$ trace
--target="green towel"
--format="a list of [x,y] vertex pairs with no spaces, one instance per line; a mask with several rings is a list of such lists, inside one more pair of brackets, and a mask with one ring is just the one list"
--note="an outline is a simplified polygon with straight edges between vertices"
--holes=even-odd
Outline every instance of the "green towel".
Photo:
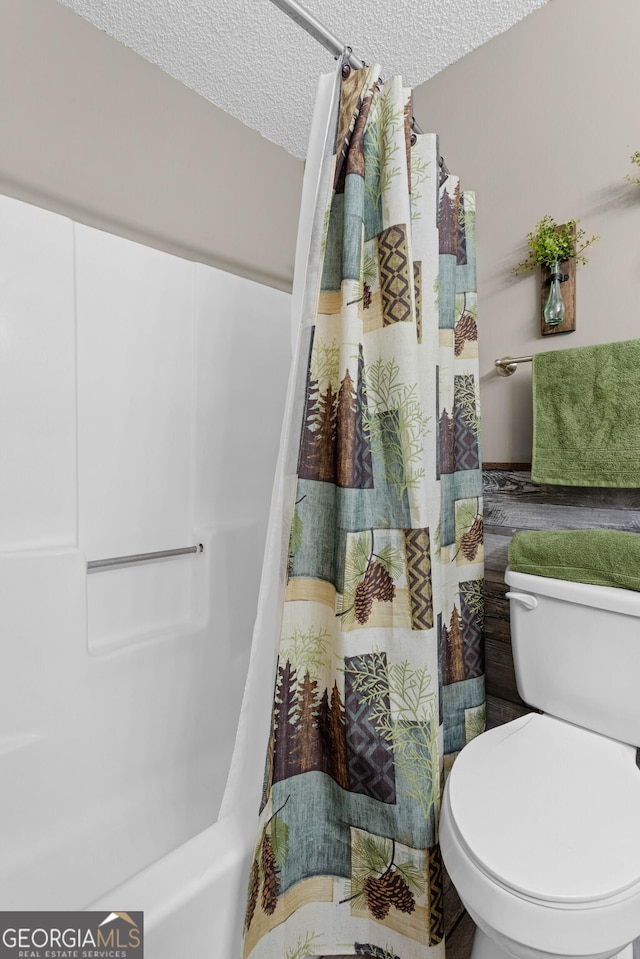
[[597,529],[588,529],[575,531],[521,531],[516,533],[510,543],[508,554],[508,564],[513,571],[559,579],[598,585],[611,586],[640,591],[640,533]]
[[533,402],[534,420],[532,478],[535,482],[576,486],[621,487],[640,487],[640,339],[580,348],[540,353],[533,356]]

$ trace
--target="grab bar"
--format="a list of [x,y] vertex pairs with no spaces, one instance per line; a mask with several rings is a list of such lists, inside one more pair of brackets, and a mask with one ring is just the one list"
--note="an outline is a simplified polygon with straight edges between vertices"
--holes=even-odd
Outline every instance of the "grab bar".
[[495,360],[495,366],[499,375],[506,377],[512,375],[516,371],[518,363],[532,362],[533,357],[531,356],[513,357],[507,356]]
[[169,550],[165,550],[90,561],[87,562],[87,568],[88,572],[126,565],[153,561],[170,557],[203,552],[204,547],[201,543],[193,546]]

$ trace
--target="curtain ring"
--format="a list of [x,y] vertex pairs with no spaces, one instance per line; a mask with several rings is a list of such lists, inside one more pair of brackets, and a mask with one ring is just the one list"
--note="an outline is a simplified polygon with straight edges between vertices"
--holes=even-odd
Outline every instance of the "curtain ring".
[[352,53],[352,48],[348,46],[345,46],[343,51],[342,58],[342,64],[341,71],[343,79],[349,78],[352,68],[349,62],[349,59]]

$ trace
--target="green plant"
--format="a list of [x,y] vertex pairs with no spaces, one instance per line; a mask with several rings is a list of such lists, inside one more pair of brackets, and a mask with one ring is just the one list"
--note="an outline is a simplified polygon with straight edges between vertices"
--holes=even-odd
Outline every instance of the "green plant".
[[[636,151],[630,158],[631,162],[640,167],[640,151]],[[640,185],[640,177],[633,177],[627,174],[626,179],[633,184]]]
[[557,224],[551,216],[545,215],[536,226],[534,230],[527,235],[527,240],[530,250],[529,256],[514,268],[514,273],[518,274],[527,272],[539,265],[551,268],[556,261],[564,261],[573,258],[579,263],[585,264],[587,260],[583,252],[600,238],[594,235],[585,241],[585,231],[577,228],[577,221],[573,220],[561,225]]

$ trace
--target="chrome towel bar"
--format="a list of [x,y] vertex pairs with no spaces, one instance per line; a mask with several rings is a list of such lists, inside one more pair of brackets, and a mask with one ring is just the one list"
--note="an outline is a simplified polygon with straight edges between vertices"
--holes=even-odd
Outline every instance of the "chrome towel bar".
[[87,568],[88,572],[101,570],[114,567],[154,561],[171,557],[203,552],[204,547],[201,543],[193,546],[169,550],[165,550],[97,560],[87,561]]
[[532,362],[533,357],[531,356],[513,357],[507,356],[495,360],[495,366],[499,375],[506,377],[511,375],[516,371],[518,363]]

